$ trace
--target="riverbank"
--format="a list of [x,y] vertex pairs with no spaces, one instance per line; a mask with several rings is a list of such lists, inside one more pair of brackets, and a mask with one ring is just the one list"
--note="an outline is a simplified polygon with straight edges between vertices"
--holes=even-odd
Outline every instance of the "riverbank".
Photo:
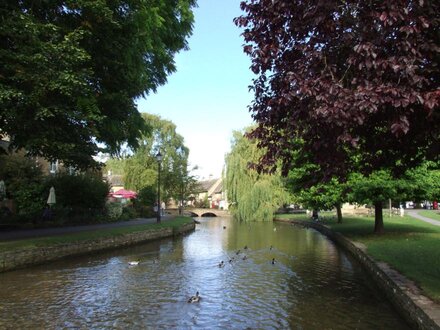
[[[363,265],[375,281],[387,294],[390,299],[403,316],[409,317],[408,321],[418,328],[425,329],[440,329],[440,285],[438,281],[440,268],[440,228],[409,217],[396,217],[384,219],[386,233],[379,236],[373,234],[374,219],[370,217],[358,217],[344,218],[343,223],[339,225],[335,219],[329,218],[320,223],[312,222],[305,216],[280,215],[274,220],[291,222],[315,228],[351,252]],[[431,299],[424,296],[428,295]]]
[[94,229],[94,230],[60,234],[53,236],[37,237],[22,239],[4,241],[0,242],[0,272],[8,271],[33,265],[47,262],[70,256],[85,254],[103,250],[127,246],[162,238],[175,236],[187,232],[194,230],[195,224],[192,218],[188,217],[177,217],[158,223],[151,223],[104,228]]

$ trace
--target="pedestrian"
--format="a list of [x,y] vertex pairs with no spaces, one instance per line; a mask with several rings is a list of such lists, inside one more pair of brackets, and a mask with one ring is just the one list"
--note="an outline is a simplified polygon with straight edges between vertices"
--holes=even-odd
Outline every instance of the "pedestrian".
[[166,206],[164,201],[162,201],[161,206],[161,215],[164,215],[165,211],[165,208]]

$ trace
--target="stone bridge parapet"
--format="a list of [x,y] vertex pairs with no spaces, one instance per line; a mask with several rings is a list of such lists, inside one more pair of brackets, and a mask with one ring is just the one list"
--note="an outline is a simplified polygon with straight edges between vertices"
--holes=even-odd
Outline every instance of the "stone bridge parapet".
[[[215,216],[216,217],[226,217],[230,216],[229,212],[226,210],[215,209],[205,208],[186,208],[188,209],[184,209],[184,215],[187,215],[193,217]],[[168,209],[167,208],[166,213],[174,215],[178,215],[178,209]]]

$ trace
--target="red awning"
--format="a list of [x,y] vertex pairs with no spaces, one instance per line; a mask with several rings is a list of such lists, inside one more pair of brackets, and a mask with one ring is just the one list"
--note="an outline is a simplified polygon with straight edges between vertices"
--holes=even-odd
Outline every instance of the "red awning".
[[108,194],[110,195],[110,196],[118,198],[135,198],[137,197],[137,193],[133,191],[122,189],[121,189],[116,192]]

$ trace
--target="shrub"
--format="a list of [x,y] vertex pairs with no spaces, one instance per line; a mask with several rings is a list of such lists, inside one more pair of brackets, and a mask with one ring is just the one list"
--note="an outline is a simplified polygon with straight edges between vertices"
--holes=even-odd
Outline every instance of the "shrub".
[[49,178],[46,182],[46,188],[48,192],[51,186],[55,187],[57,201],[57,205],[74,209],[98,209],[103,210],[105,205],[106,199],[109,191],[109,187],[108,183],[104,182],[99,174],[94,174],[86,173],[84,174],[76,175],[60,174],[54,177]]
[[18,216],[24,220],[31,220],[33,221],[41,218],[45,204],[44,196],[45,188],[43,184],[37,182],[35,183],[31,183],[18,187],[14,194],[14,198],[16,203]]
[[113,221],[115,221],[119,219],[121,217],[123,210],[122,204],[118,202],[109,202],[107,203],[106,204],[106,213],[109,219]]
[[153,207],[157,202],[157,192],[155,188],[151,186],[148,186],[141,189],[138,194],[137,202],[145,206],[148,206]]
[[55,176],[47,178],[44,184],[47,196],[52,185],[55,189],[56,197],[56,203],[54,207],[55,213],[54,217],[58,223],[77,224],[93,223],[102,222],[106,211],[105,204],[109,189],[108,184],[102,180],[100,174],[90,173],[86,173],[78,175],[59,174]]
[[133,219],[138,217],[138,214],[135,209],[131,206],[126,206],[128,207],[123,207],[121,217],[120,215],[120,220],[125,220],[125,221]]
[[209,208],[210,206],[210,204],[207,196],[205,196],[203,200],[197,200],[195,203],[195,207],[200,208]]

